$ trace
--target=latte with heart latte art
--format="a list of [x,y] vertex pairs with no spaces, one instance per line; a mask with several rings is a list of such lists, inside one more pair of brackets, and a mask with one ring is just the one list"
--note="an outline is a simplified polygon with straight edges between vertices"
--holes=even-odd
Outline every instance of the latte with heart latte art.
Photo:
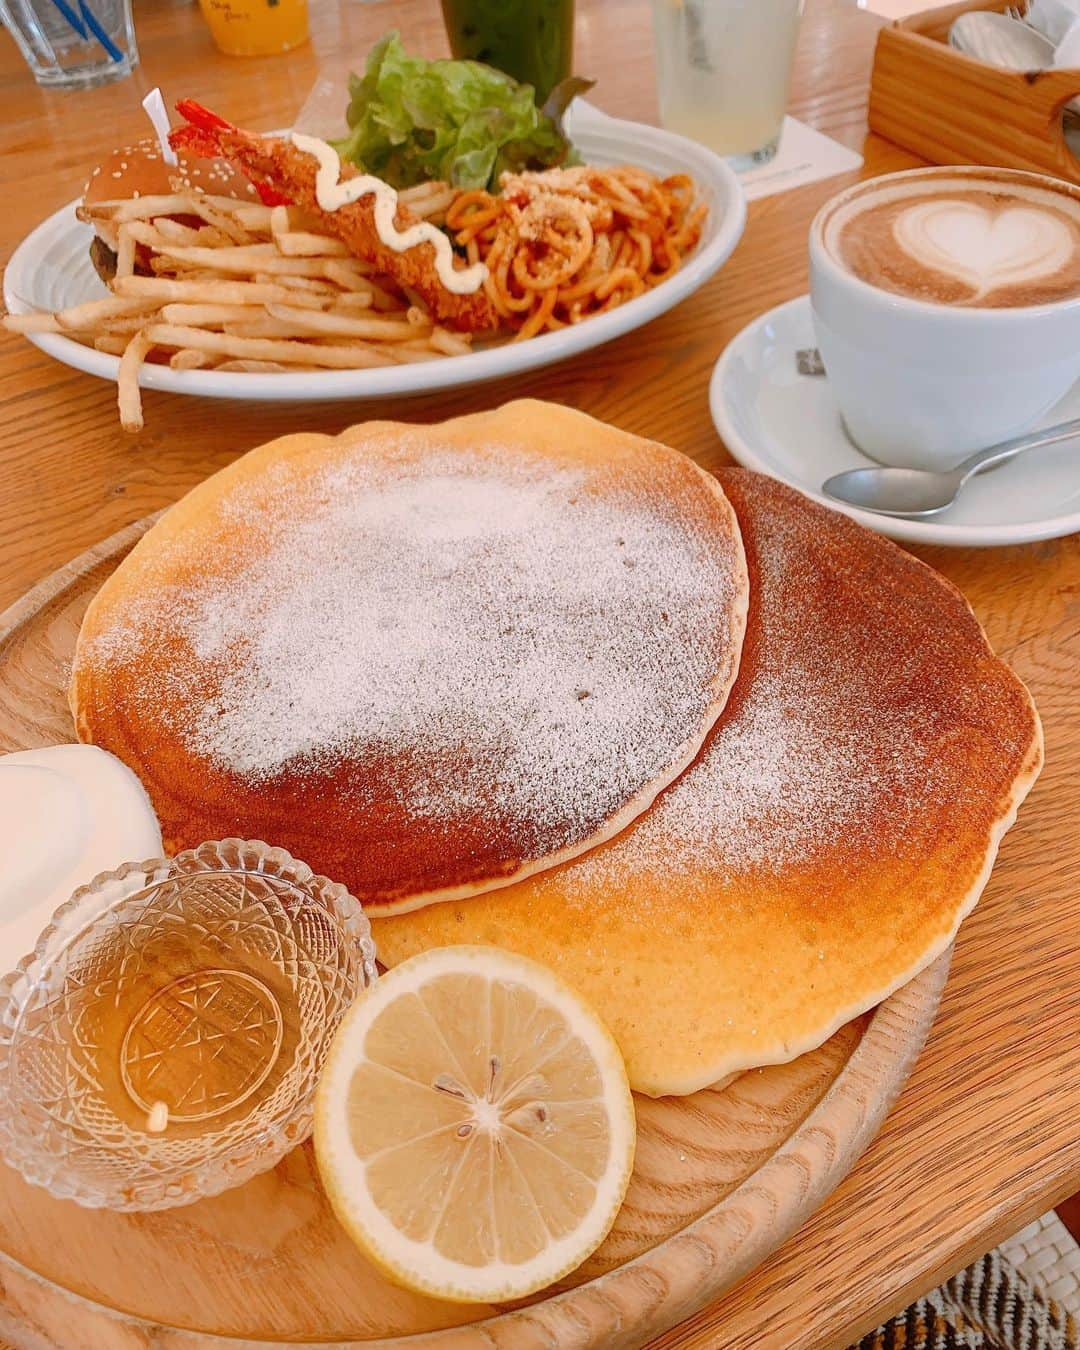
[[843,197],[821,223],[821,239],[828,254],[850,273],[875,287],[914,299],[949,306],[984,308],[1015,308],[1080,298],[1080,190],[1036,175],[998,174],[993,170],[947,174],[940,170],[903,175]]

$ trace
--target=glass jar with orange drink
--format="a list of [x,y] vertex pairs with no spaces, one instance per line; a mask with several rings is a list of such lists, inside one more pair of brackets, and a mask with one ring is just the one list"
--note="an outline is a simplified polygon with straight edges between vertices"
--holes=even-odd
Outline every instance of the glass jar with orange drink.
[[229,55],[246,56],[266,56],[288,51],[308,41],[307,0],[199,0],[201,10],[216,44],[221,51]]

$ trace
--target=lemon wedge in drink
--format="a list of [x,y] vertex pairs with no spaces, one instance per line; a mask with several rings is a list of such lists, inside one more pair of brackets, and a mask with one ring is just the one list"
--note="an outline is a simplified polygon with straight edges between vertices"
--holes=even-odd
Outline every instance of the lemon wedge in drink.
[[466,1302],[497,1302],[523,1296],[565,1276],[595,1250],[611,1228],[630,1180],[636,1136],[632,1097],[618,1047],[595,1013],[547,967],[493,947],[459,946],[428,950],[383,975],[351,1008],[338,1030],[319,1086],[316,1104],[315,1146],[320,1173],[337,1216],[353,1240],[397,1283],[440,1299]]

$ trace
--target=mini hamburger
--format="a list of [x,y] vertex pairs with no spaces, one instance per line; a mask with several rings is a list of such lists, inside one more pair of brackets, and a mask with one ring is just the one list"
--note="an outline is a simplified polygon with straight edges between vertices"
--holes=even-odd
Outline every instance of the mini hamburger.
[[[99,204],[148,197],[166,198],[184,194],[204,192],[212,196],[252,201],[259,201],[256,189],[242,174],[223,159],[208,159],[177,151],[175,165],[166,164],[157,138],[148,137],[129,146],[117,149],[93,171],[86,185],[79,218],[94,225],[95,235],[90,247],[91,261],[102,280],[107,283],[115,276],[117,265],[117,226],[89,209]],[[205,223],[202,217],[178,209],[161,212],[181,223],[197,227]],[[137,248],[134,271],[141,273],[149,272],[143,248]]]

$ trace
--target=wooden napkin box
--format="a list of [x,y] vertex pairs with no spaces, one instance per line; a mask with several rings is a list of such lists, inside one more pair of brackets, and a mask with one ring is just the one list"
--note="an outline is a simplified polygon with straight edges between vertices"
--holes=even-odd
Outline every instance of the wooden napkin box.
[[1062,130],[1063,105],[1080,93],[1080,68],[1016,72],[985,64],[948,46],[949,27],[959,15],[974,10],[1006,10],[1010,0],[969,0],[929,11],[883,28],[878,37],[870,88],[869,125],[874,132],[934,163],[996,165],[1048,173],[1080,184],[1080,164],[1067,147]]

